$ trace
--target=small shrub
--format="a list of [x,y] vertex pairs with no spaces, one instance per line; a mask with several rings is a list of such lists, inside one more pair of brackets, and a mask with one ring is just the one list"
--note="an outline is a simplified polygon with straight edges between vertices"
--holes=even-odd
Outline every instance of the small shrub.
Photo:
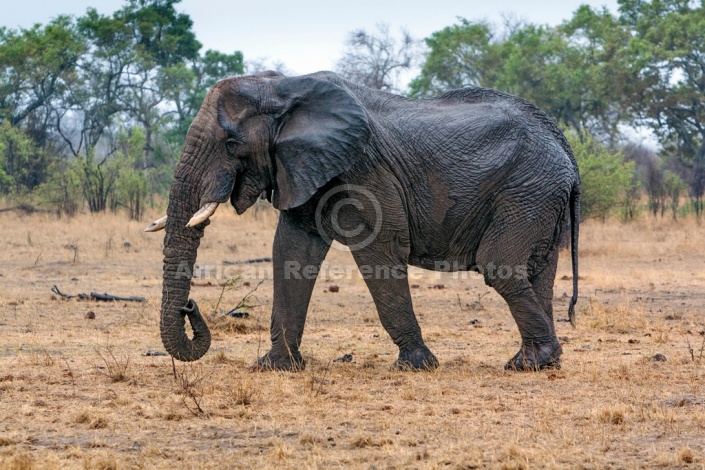
[[127,380],[127,371],[130,362],[129,357],[126,356],[116,357],[111,347],[105,347],[105,355],[98,349],[96,349],[96,353],[101,360],[105,364],[105,368],[96,367],[98,372],[110,378],[112,382],[119,382]]
[[246,406],[251,405],[257,391],[250,377],[244,377],[237,381],[230,394],[230,399],[232,404]]

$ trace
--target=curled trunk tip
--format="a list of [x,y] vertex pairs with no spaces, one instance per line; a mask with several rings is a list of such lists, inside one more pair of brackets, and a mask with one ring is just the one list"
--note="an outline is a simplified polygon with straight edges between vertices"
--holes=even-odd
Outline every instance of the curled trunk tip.
[[[163,344],[165,348],[175,359],[186,362],[195,361],[199,359],[207,352],[210,347],[211,341],[211,336],[207,325],[195,301],[190,298],[186,305],[180,309],[180,316],[162,316],[161,335]],[[185,317],[188,317],[190,323],[193,331],[193,338],[189,339],[185,331]]]

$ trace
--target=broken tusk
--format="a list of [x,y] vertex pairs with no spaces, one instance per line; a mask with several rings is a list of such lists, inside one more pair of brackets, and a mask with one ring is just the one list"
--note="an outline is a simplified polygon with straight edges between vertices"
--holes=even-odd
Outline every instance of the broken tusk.
[[199,224],[203,222],[212,216],[218,207],[219,203],[215,202],[204,204],[199,211],[195,213],[186,226],[188,227],[192,227]]
[[144,229],[144,232],[156,232],[162,230],[166,227],[167,216],[165,216],[161,218],[152,222],[149,226]]

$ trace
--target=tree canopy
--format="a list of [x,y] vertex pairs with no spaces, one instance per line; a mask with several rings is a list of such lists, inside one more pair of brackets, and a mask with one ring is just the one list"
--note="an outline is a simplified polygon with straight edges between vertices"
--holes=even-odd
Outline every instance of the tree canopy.
[[[623,204],[623,214],[636,215],[639,197],[646,196],[649,212],[664,215],[667,206],[676,218],[681,195],[688,195],[690,208],[700,217],[705,211],[705,34],[705,5],[691,0],[618,0],[619,12],[583,5],[559,25],[551,26],[506,19],[501,26],[462,17],[419,42],[403,29],[396,37],[387,24],[380,24],[375,31],[353,30],[349,35],[336,68],[342,76],[372,88],[425,98],[459,87],[478,86],[494,88],[528,99],[548,113],[565,130],[574,134],[587,173],[609,164],[618,171],[605,180],[601,174],[590,174],[585,180],[620,182],[616,196],[603,199],[613,205]],[[121,8],[106,16],[91,8],[79,17],[59,16],[45,24],[25,29],[0,28],[0,196],[48,198],[57,210],[71,213],[85,201],[91,212],[125,207],[133,218],[141,215],[146,199],[167,192],[183,139],[208,89],[222,78],[266,69],[265,60],[246,60],[240,51],[204,50],[194,31],[192,18],[178,9],[180,0],[126,0]],[[650,129],[660,142],[659,153],[646,154],[629,142],[635,128]],[[417,71],[407,88],[400,81]],[[614,166],[615,154],[626,166]],[[274,68],[285,70],[276,58]]]
[[[181,142],[209,87],[221,78],[245,73],[242,52],[201,51],[202,45],[196,38],[191,17],[176,10],[179,0],[127,0],[122,8],[109,15],[102,15],[90,7],[81,17],[60,16],[46,24],[18,30],[0,28],[0,194],[19,196],[37,190],[43,194],[76,194],[64,187],[62,179],[50,178],[52,170],[75,174],[90,211],[100,211],[121,206],[135,206],[135,187],[145,194],[163,191],[168,187]],[[127,151],[121,142],[138,136],[142,144]],[[114,200],[120,188],[128,188],[120,200]],[[142,212],[132,207],[129,212],[135,218]]]

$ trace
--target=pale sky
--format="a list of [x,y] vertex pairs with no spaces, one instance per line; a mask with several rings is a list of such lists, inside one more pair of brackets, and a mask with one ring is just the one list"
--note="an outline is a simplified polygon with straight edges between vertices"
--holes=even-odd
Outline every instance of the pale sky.
[[[595,7],[605,6],[613,12],[617,12],[617,0],[399,0],[395,1],[375,0],[354,0],[348,1],[326,0],[183,0],[176,7],[192,17],[196,36],[206,49],[213,49],[228,53],[238,50],[242,51],[246,60],[262,58],[283,62],[293,75],[333,69],[343,50],[347,34],[354,29],[363,28],[373,32],[377,23],[387,23],[393,33],[404,27],[416,38],[421,39],[442,28],[456,23],[459,16],[472,20],[483,19],[500,25],[503,13],[535,23],[553,25],[571,17],[580,4],[589,4]],[[101,14],[110,14],[126,2],[119,0],[0,0],[0,26],[11,28],[29,28],[35,23],[45,23],[59,14],[83,15],[88,7],[95,7]]]

